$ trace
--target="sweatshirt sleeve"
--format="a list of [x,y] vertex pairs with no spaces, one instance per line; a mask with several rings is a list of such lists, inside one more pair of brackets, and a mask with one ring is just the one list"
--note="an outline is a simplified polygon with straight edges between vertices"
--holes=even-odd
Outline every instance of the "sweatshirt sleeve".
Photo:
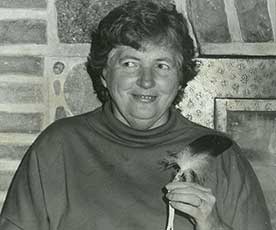
[[43,131],[32,145],[24,156],[16,172],[9,189],[0,217],[0,230],[15,230],[19,229],[28,230],[56,230],[63,212],[65,200],[64,192],[65,186],[64,169],[63,164],[64,164],[61,132],[62,126],[54,124]]
[[235,143],[234,145],[220,156],[220,163],[217,169],[217,186],[216,190],[217,202],[217,206],[222,219],[234,229],[232,230],[272,230],[269,214],[261,186],[250,164],[241,153],[240,149]]
[[29,230],[44,230],[48,229],[47,225],[47,213],[41,181],[39,169],[37,156],[35,151],[31,147],[25,155],[18,169],[15,174],[8,192],[2,211],[0,218],[0,230],[16,230],[20,229]]

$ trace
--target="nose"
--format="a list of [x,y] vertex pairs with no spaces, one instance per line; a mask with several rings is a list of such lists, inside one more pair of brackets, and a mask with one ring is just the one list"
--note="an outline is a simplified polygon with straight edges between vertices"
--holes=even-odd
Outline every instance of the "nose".
[[147,89],[151,88],[155,86],[154,74],[152,72],[151,68],[144,68],[140,71],[139,78],[137,80],[137,85],[138,85],[142,88]]

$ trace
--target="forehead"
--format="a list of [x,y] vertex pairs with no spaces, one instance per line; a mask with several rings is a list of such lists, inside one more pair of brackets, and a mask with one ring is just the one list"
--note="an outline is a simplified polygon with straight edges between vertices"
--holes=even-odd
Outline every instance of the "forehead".
[[155,44],[149,43],[142,43],[141,48],[137,49],[135,49],[129,46],[121,45],[116,47],[111,50],[108,56],[108,59],[114,61],[125,57],[126,58],[131,58],[144,59],[149,61],[152,60],[162,60],[164,59],[172,62],[176,62],[180,61],[178,60],[181,55],[173,49],[169,47],[159,46]]

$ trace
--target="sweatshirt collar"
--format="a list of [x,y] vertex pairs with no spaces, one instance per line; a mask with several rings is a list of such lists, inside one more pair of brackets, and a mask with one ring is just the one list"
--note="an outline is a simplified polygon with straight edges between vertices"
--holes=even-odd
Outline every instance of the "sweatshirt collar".
[[175,126],[176,122],[176,112],[174,107],[171,107],[169,113],[169,117],[168,121],[164,124],[158,127],[152,129],[144,130],[138,130],[126,125],[119,120],[115,117],[112,111],[112,107],[110,102],[109,102],[104,105],[103,110],[106,120],[105,124],[106,128],[116,136],[128,142],[137,143],[144,145],[145,144],[154,144],[161,141],[159,140],[165,138],[169,135],[169,131]]
[[175,138],[177,134],[174,131],[177,125],[177,119],[178,113],[173,106],[170,108],[168,121],[164,124],[158,127],[152,129],[146,130],[138,130],[128,126],[123,123],[114,116],[110,102],[106,102],[102,107],[91,113],[91,116],[87,117],[88,122],[91,127],[100,135],[114,142],[129,146],[136,147],[146,147],[158,145],[167,142],[171,139]]
[[211,135],[222,135],[217,132],[193,123],[188,120],[182,116],[180,112],[173,106],[170,107],[169,115],[169,119],[165,124],[153,129],[145,130],[138,130],[128,126],[123,123],[114,116],[110,102],[106,102],[102,107],[98,109],[94,112],[92,112],[93,116],[88,119],[90,126],[100,135],[108,139],[113,142],[119,143],[123,145],[128,146],[140,148],[162,145],[171,142],[179,142],[188,144],[202,136],[213,134]]

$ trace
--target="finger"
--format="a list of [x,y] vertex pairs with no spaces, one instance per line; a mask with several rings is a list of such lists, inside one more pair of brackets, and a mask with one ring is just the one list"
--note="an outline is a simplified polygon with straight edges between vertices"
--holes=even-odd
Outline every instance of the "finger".
[[169,191],[168,194],[182,194],[183,196],[186,195],[192,195],[196,196],[200,199],[205,201],[208,204],[212,205],[214,204],[216,200],[214,195],[212,194],[211,190],[205,191],[199,190],[198,188],[192,187],[184,187],[180,188],[176,188]]
[[168,184],[164,187],[169,191],[173,189],[179,188],[192,187],[202,191],[211,191],[211,189],[206,187],[204,187],[198,184],[189,182],[172,182]]
[[189,194],[181,193],[177,193],[172,191],[168,193],[166,197],[172,202],[182,203],[188,205],[198,208],[198,211],[202,214],[210,213],[214,208],[215,206],[216,199],[213,195],[209,195],[206,199],[203,199],[196,194],[192,194],[188,193]]
[[191,216],[196,220],[199,219],[200,211],[198,207],[195,207],[191,205],[184,203],[171,201],[170,204],[173,208],[187,214]]
[[201,205],[202,201],[199,197],[193,194],[189,194],[175,193],[169,193],[165,196],[171,201],[176,202],[180,202],[189,204],[195,207],[197,207]]

